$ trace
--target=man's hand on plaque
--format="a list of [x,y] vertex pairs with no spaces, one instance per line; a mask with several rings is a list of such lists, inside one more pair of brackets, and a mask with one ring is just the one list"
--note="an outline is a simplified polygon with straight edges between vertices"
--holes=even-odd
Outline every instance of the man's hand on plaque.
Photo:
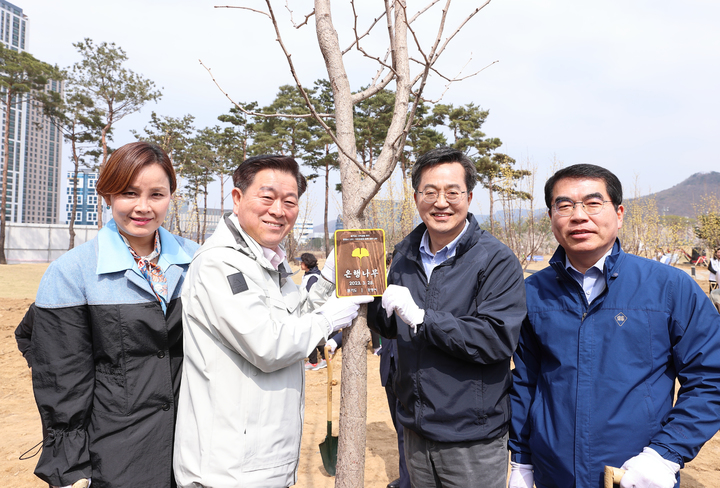
[[417,333],[417,326],[424,321],[425,311],[417,306],[408,288],[401,286],[390,284],[382,296],[382,305],[385,310],[388,317],[395,313],[407,324],[412,327],[414,333]]
[[338,298],[333,294],[325,304],[320,307],[317,312],[325,317],[329,321],[328,337],[334,332],[342,328],[351,326],[354,319],[358,314],[359,305],[373,302],[373,297],[365,295]]

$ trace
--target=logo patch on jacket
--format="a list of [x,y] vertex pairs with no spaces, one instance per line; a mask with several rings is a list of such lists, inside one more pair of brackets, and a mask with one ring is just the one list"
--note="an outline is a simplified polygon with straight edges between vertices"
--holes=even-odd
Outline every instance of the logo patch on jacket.
[[227,277],[229,284],[233,294],[237,294],[245,291],[249,289],[243,274],[242,272],[238,272]]
[[627,317],[621,312],[614,317],[614,318],[616,322],[619,326],[623,326],[623,324],[627,321]]

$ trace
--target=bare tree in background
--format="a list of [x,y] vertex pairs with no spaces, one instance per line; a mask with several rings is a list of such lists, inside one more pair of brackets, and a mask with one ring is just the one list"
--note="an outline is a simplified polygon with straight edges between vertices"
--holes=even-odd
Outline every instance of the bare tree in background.
[[[290,19],[296,29],[303,27],[314,17],[318,45],[323,56],[333,94],[334,110],[331,114],[318,113],[297,73],[291,54],[284,42],[274,7],[281,2],[266,1],[266,10],[244,7],[232,7],[265,16],[270,22],[297,86],[308,108],[307,114],[268,114],[245,112],[254,116],[312,117],[322,125],[337,147],[341,177],[343,218],[346,228],[363,228],[365,223],[364,211],[366,207],[392,173],[405,148],[406,140],[431,73],[441,78],[447,85],[474,75],[450,77],[443,75],[435,66],[440,56],[460,31],[489,1],[467,8],[466,3],[460,3],[468,11],[455,26],[448,28],[451,0],[446,0],[441,7],[439,0],[431,0],[416,13],[408,12],[406,0],[386,0],[378,3],[377,17],[367,20],[358,15],[356,1],[350,0],[353,23],[342,31],[353,32],[347,48],[342,49],[332,15],[330,0],[314,0],[314,10],[306,15],[300,24],[295,24],[291,10]],[[336,487],[363,487],[366,437],[366,344],[370,337],[366,324],[366,311],[364,306],[363,311],[350,329],[344,334],[340,418],[340,433]],[[370,165],[363,164],[358,157],[354,119],[354,106],[374,96],[392,83],[395,89],[394,109],[382,148]],[[355,55],[376,62],[377,70],[368,83],[367,79],[351,81],[346,70],[346,57]],[[386,30],[386,48],[376,55],[366,43],[373,30]],[[414,31],[414,23],[424,14],[431,16],[436,29],[434,33]],[[335,130],[323,120],[334,116]],[[354,94],[351,85],[366,87]]]

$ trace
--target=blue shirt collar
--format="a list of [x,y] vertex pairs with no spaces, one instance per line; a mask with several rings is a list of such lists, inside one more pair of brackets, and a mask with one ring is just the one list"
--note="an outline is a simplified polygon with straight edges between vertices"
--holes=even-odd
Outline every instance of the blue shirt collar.
[[444,255],[445,256],[442,261],[446,260],[454,256],[456,251],[457,246],[462,237],[468,229],[469,223],[466,218],[465,224],[463,229],[455,239],[434,254],[430,250],[429,234],[426,229],[421,240],[419,248],[421,253],[431,257],[439,258]]
[[[595,274],[594,268],[602,275],[604,272],[604,265],[607,258],[612,252],[614,245],[592,266],[586,271],[586,275],[590,270]],[[579,274],[579,275],[583,275],[583,273],[580,273],[571,263],[568,258],[566,253],[565,260],[565,268],[573,271]]]
[[[133,269],[137,271],[137,266],[133,257],[118,232],[117,224],[112,219],[98,232],[98,262],[96,270],[97,275]],[[171,264],[189,264],[193,258],[187,254],[173,235],[162,227],[159,228],[161,247],[161,254],[158,260],[158,264],[164,272]]]

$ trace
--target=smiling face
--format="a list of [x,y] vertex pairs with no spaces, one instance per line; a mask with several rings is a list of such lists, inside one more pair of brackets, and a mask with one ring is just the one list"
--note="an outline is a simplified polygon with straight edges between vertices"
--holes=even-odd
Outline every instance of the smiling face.
[[154,239],[155,231],[162,225],[168,210],[171,198],[170,183],[168,175],[162,166],[158,164],[148,164],[139,169],[127,188],[119,194],[111,195],[110,200],[113,218],[120,232],[128,241],[134,250],[141,256],[149,255],[154,247]]
[[258,171],[252,182],[244,192],[237,188],[233,188],[232,192],[234,211],[243,230],[262,246],[275,250],[286,235],[292,230],[299,211],[298,202],[298,187],[296,178],[289,173],[268,169]]
[[444,163],[426,168],[422,172],[420,182],[417,189],[421,192],[431,189],[441,192],[436,201],[432,204],[424,203],[422,194],[415,192],[414,197],[417,209],[421,219],[426,224],[430,242],[431,251],[435,253],[451,242],[458,236],[463,229],[468,212],[469,205],[472,200],[472,192],[462,194],[460,201],[454,204],[448,204],[443,193],[452,190],[466,192],[465,177],[465,171],[461,163],[452,163]]
[[[616,211],[612,203],[606,203],[601,212],[595,215],[587,215],[583,209],[581,204],[577,204],[571,215],[562,217],[551,208],[550,214],[554,236],[558,242],[564,249],[572,265],[583,273],[597,262],[612,246],[622,225],[624,213],[624,209],[621,204]],[[597,197],[605,201],[610,200],[604,181],[600,179],[574,178],[565,178],[556,181],[552,194],[552,204],[565,199],[575,202],[579,202],[588,198]]]

